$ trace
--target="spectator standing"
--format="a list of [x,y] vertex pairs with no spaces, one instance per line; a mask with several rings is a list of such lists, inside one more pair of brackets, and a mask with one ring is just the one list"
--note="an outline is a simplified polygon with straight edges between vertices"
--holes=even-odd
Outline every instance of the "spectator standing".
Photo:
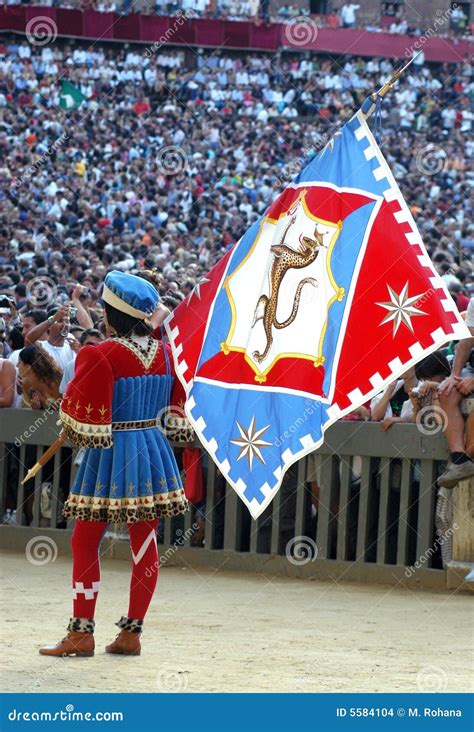
[[54,360],[63,373],[69,363],[75,360],[76,354],[67,339],[70,327],[69,308],[53,306],[48,311],[48,317],[46,321],[31,329],[27,334],[25,338],[26,345],[31,345],[46,335],[46,340],[42,342],[42,346],[45,350]]
[[343,28],[356,28],[356,10],[360,9],[360,5],[352,3],[344,3],[341,8],[340,14],[341,18],[341,24]]

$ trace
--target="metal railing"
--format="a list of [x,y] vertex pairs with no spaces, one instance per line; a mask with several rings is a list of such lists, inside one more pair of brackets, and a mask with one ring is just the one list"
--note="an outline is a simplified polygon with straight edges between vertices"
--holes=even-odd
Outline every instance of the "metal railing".
[[[426,435],[414,425],[395,425],[385,434],[377,423],[342,421],[332,426],[322,447],[289,469],[278,495],[260,518],[254,522],[234,491],[228,485],[203,450],[201,462],[205,489],[205,501],[184,516],[162,521],[160,525],[161,544],[189,548],[195,558],[201,553],[233,552],[243,556],[287,556],[287,573],[312,560],[362,565],[411,566],[420,556],[430,553],[425,567],[441,567],[439,556],[432,549],[436,536],[434,523],[436,478],[449,453],[443,434]],[[21,526],[71,529],[61,516],[61,507],[76,469],[73,450],[63,447],[34,479],[22,487],[21,479],[58,434],[57,414],[37,411],[4,409],[0,411],[0,517],[4,516],[6,507],[16,507],[16,523]],[[47,520],[42,514],[42,485],[51,484]],[[179,461],[180,445],[175,445]]]

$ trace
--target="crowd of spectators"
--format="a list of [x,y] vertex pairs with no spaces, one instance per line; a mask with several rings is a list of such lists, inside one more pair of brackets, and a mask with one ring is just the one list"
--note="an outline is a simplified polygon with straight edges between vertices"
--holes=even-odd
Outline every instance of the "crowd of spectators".
[[[90,50],[80,43],[59,42],[41,47],[10,37],[0,47],[0,357],[0,407],[55,408],[74,367],[75,354],[83,346],[106,337],[100,300],[103,277],[112,268],[133,272],[156,269],[163,303],[171,310],[183,300],[219,258],[265,210],[273,196],[294,177],[305,160],[322,149],[336,129],[359,107],[365,96],[389,76],[393,65],[387,60],[350,58],[335,60],[303,54],[299,56],[197,52],[191,65],[182,51],[95,44]],[[467,60],[457,65],[430,67],[422,63],[412,66],[393,91],[383,110],[383,151],[417,222],[430,255],[461,311],[466,309],[473,292],[474,227],[471,216],[473,142],[472,119],[473,67]],[[410,383],[395,385],[352,417],[378,419],[386,430],[397,421],[413,421],[417,405],[409,412],[412,388],[423,375],[410,374]],[[78,108],[61,108],[61,81],[68,81],[85,97]],[[447,373],[428,375],[434,384]]]
[[[180,14],[195,18],[223,18],[231,20],[249,20],[284,23],[311,15],[309,2],[293,4],[269,0],[3,0],[4,6],[25,5],[33,5],[105,12],[124,15],[133,13],[169,16]],[[402,6],[397,3],[386,3],[379,14],[369,19],[364,10],[364,4],[341,0],[328,3],[325,13],[312,16],[319,27],[329,27],[334,29],[363,27],[368,31],[375,32],[382,31],[400,34],[421,35],[424,31],[416,24],[409,23],[403,12]],[[468,14],[463,5],[456,5],[440,19],[440,14],[432,16],[436,35],[450,36],[470,35],[472,30]],[[358,18],[362,12],[362,21]]]
[[[43,407],[58,399],[80,345],[104,337],[100,299],[103,277],[112,268],[134,272],[149,268],[159,271],[162,300],[169,309],[175,308],[222,255],[264,211],[275,193],[292,179],[307,158],[319,151],[374,87],[392,72],[389,60],[347,58],[334,61],[309,55],[285,56],[197,53],[190,66],[182,51],[160,49],[155,53],[136,47],[86,46],[64,42],[40,47],[12,38],[0,46],[0,327],[3,354],[18,371],[29,369],[28,390],[17,393],[9,405]],[[431,68],[419,63],[403,76],[383,111],[383,150],[420,227],[427,249],[462,311],[473,291],[472,260],[474,229],[470,215],[473,177],[472,109],[473,75],[471,63]],[[78,109],[61,109],[61,82],[67,80],[84,98]],[[44,375],[48,357],[60,373],[49,372],[45,388],[38,388],[38,373]],[[13,378],[9,364],[0,371],[3,388]],[[28,364],[18,357],[23,347],[39,347],[40,355],[27,350]]]

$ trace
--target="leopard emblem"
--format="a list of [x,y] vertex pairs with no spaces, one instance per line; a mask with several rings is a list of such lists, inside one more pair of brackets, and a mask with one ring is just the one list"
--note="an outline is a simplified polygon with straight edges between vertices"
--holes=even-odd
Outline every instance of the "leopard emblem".
[[298,251],[286,245],[285,241],[289,230],[296,220],[296,216],[292,216],[282,235],[279,243],[271,246],[271,252],[273,256],[270,272],[270,295],[261,295],[256,305],[252,327],[260,320],[262,320],[266,338],[266,344],[263,351],[253,351],[253,357],[259,364],[267,357],[273,342],[273,328],[284,329],[293,323],[297,315],[302,291],[306,283],[316,287],[318,284],[315,278],[311,277],[303,278],[298,284],[294,298],[291,312],[288,318],[282,322],[277,321],[277,312],[279,292],[286,272],[290,269],[302,269],[314,262],[318,256],[320,247],[325,247],[322,234],[318,232],[317,225],[314,230],[313,238],[300,234],[299,239],[300,246]]

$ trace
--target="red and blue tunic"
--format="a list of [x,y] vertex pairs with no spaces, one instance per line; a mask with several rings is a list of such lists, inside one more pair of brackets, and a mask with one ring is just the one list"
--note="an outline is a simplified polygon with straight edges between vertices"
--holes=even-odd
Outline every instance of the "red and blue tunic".
[[186,424],[183,409],[185,395],[179,380],[175,379],[169,346],[151,336],[144,339],[115,338],[81,349],[77,357],[74,376],[66,390],[60,411],[63,427],[71,443],[87,448],[64,507],[64,517],[85,520],[129,523],[183,513],[188,507],[175,457],[166,435],[166,423],[185,430]]

